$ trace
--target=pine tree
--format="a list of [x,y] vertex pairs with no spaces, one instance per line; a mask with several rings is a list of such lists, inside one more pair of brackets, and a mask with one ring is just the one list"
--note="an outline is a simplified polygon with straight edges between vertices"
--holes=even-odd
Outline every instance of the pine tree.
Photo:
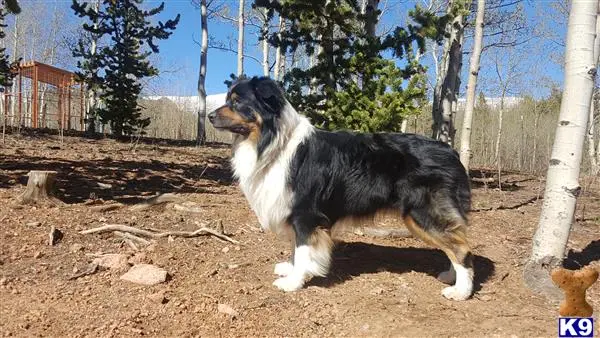
[[96,112],[104,124],[109,123],[112,131],[115,135],[130,134],[143,129],[149,124],[149,118],[141,118],[141,111],[137,101],[142,88],[142,79],[158,75],[158,69],[149,63],[148,59],[151,54],[160,52],[154,39],[167,39],[179,23],[179,14],[175,19],[154,25],[149,21],[151,17],[163,11],[164,3],[157,7],[149,10],[140,9],[143,0],[103,0],[99,10],[95,11],[88,4],[73,0],[72,8],[78,16],[87,18],[91,23],[97,23],[97,29],[92,24],[84,23],[82,29],[100,40],[110,41],[109,45],[99,46],[95,54],[91,53],[83,38],[74,52],[74,56],[82,58],[78,63],[78,76],[89,85],[99,90],[99,98],[102,103]]
[[[13,80],[16,74],[15,70],[20,60],[14,62],[10,62],[9,57],[6,53],[6,48],[0,46],[0,87],[8,87],[12,86]],[[18,14],[20,11],[17,1],[7,1],[0,8],[0,39],[4,39],[6,35],[3,29],[8,26],[4,23],[5,18],[8,13]]]
[[[399,26],[389,36],[379,37],[373,34],[374,20],[381,13],[377,10],[362,13],[356,0],[288,0],[284,1],[264,0],[255,0],[255,7],[266,8],[271,14],[276,13],[288,23],[287,29],[279,34],[275,33],[268,38],[270,43],[287,51],[305,50],[308,57],[317,59],[308,69],[293,68],[285,76],[283,82],[291,103],[320,127],[328,129],[348,129],[364,131],[400,131],[402,121],[406,116],[418,113],[418,103],[425,99],[426,91],[424,69],[415,59],[415,55],[424,51],[425,39],[430,38],[440,41],[448,16],[437,17],[417,7],[410,14],[414,23],[405,28]],[[406,66],[399,68],[394,60],[388,60],[383,57],[384,52],[391,52],[399,59],[405,59]]]

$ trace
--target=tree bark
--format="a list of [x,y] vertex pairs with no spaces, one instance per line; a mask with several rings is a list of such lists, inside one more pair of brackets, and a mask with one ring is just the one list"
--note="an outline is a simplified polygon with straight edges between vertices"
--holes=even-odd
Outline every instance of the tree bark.
[[50,202],[54,204],[63,204],[55,196],[54,198],[55,183],[57,172],[55,171],[30,171],[28,174],[28,182],[25,191],[19,196],[17,198],[18,203],[23,204],[33,204],[46,202]]
[[[462,60],[462,43],[464,32],[464,19],[463,12],[465,9],[459,1],[455,0],[448,3],[448,13],[456,6],[461,7],[458,14],[454,18],[446,27],[448,37],[445,42],[442,63],[435,90],[432,114],[433,114],[433,137],[443,142],[453,145],[455,131],[453,123],[453,114],[452,105],[456,100],[456,94],[458,90],[460,71]],[[469,5],[465,5],[467,10]]]
[[503,129],[503,119],[505,95],[505,91],[503,88],[500,100],[500,107],[498,113],[498,119],[497,117],[498,126],[494,151],[494,159],[499,169],[500,167],[500,148]]
[[[19,33],[19,22],[18,15],[15,15],[14,19],[13,42],[13,56],[12,61],[16,63],[19,58],[18,43],[20,34]],[[16,101],[12,98],[10,108],[11,120],[10,124],[14,127],[15,125],[16,105]],[[13,81],[11,93],[17,93],[18,87],[17,81]]]
[[244,37],[245,21],[244,10],[245,0],[239,0],[238,23],[238,35],[237,58],[237,73],[238,77],[244,74]]
[[476,13],[474,44],[470,59],[469,74],[466,97],[466,103],[460,142],[460,161],[468,171],[470,159],[472,155],[471,146],[471,136],[472,122],[476,96],[476,90],[478,75],[480,68],[480,60],[482,49],[484,23],[485,5],[485,0],[477,0],[477,15]]
[[406,132],[408,124],[408,117],[407,117],[402,120],[401,128],[401,132],[403,133],[407,133]]
[[206,0],[200,0],[201,10],[201,48],[200,63],[199,76],[197,85],[198,97],[199,99],[198,108],[197,137],[196,141],[199,146],[205,143],[205,130],[206,108],[206,95],[205,84],[207,64],[208,39],[207,6]]
[[[592,175],[595,176],[600,173],[600,150],[595,141],[595,123],[594,119],[595,107],[595,101],[593,95],[592,96],[589,112],[588,123],[587,139],[588,145],[588,157],[589,157]],[[600,65],[600,11],[597,15],[596,28],[596,37],[594,43],[594,61],[596,62],[596,66]]]
[[263,39],[261,43],[262,43],[262,57],[263,75],[268,77],[270,75],[269,62],[269,45],[268,41],[269,25],[269,19],[267,13],[267,9],[262,9],[262,21],[263,19],[261,30],[261,35]]
[[[88,111],[86,112],[87,128],[87,132],[92,134],[96,132],[96,114],[95,112],[97,108],[97,93],[95,88],[88,88]],[[95,55],[97,51],[98,38],[94,35],[92,38],[90,49],[90,54]],[[95,0],[92,5],[96,13],[99,11],[99,0]],[[96,29],[98,28],[98,24],[97,20],[93,23],[93,27]]]
[[[276,56],[274,70],[274,80],[279,81],[283,78],[283,74],[285,69],[285,52],[279,43],[276,50]],[[285,30],[285,21],[283,17],[279,16],[278,29],[278,35],[280,42],[282,37],[281,33]]]
[[378,10],[379,0],[365,0],[364,7],[364,13],[367,17],[365,24],[365,32],[368,37],[375,38],[376,36],[376,29],[378,21],[377,8]]
[[593,91],[596,71],[596,62],[593,50],[598,9],[599,4],[597,0],[572,0],[566,43],[564,88],[556,133],[548,168],[544,200],[537,230],[533,238],[532,253],[524,269],[524,279],[526,284],[535,291],[551,296],[556,294],[557,290],[550,279],[549,273],[552,268],[561,265],[567,244],[575,209],[576,199],[581,189],[578,181],[591,99]]

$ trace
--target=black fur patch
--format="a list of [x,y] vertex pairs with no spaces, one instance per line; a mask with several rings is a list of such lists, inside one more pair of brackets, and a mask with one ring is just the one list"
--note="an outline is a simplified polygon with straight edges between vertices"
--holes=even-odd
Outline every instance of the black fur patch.
[[366,216],[383,209],[397,209],[405,216],[411,215],[419,225],[428,231],[434,230],[443,231],[445,227],[464,219],[470,207],[470,191],[469,180],[456,152],[445,144],[425,137],[411,134],[356,134],[345,132],[333,132],[318,131],[298,148],[290,170],[290,184],[294,193],[292,214],[289,221],[294,225],[300,219],[312,221],[302,222],[303,232],[311,232],[314,227],[330,227],[339,219],[350,216]]

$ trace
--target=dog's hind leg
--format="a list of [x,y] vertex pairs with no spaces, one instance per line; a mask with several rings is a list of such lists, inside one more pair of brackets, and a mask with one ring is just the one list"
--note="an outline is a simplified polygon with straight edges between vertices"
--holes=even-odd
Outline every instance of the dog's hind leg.
[[465,222],[461,219],[457,220],[442,228],[439,226],[432,226],[425,228],[418,223],[410,214],[404,217],[405,226],[417,237],[429,244],[439,248],[447,255],[451,262],[450,270],[442,273],[438,278],[451,284],[454,280],[454,285],[443,289],[442,294],[445,298],[456,300],[465,300],[469,298],[473,291],[473,257],[470,251],[466,238],[466,227]]
[[286,291],[294,291],[300,289],[308,279],[314,276],[325,276],[328,272],[330,264],[333,242],[328,231],[321,228],[315,227],[314,223],[305,223],[313,217],[296,217],[292,222],[295,233],[295,244],[292,267],[286,264],[276,265],[276,270],[281,269],[285,272],[285,276],[277,279],[273,284],[280,289]]

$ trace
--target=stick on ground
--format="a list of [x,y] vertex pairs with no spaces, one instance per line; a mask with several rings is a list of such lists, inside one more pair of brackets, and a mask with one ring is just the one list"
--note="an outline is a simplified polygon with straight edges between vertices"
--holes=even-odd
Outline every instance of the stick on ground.
[[134,211],[138,211],[145,210],[153,206],[171,202],[176,202],[181,201],[179,197],[175,195],[170,193],[165,193],[167,194],[162,194],[149,198],[144,201],[129,208],[129,210]]
[[207,235],[211,235],[234,244],[239,244],[239,242],[231,238],[212,229],[204,227],[198,229],[194,231],[168,231],[156,232],[118,224],[107,224],[100,227],[86,230],[79,232],[82,234],[100,233],[109,232],[118,232],[127,233],[143,237],[152,238],[163,238],[168,236],[189,238]]

